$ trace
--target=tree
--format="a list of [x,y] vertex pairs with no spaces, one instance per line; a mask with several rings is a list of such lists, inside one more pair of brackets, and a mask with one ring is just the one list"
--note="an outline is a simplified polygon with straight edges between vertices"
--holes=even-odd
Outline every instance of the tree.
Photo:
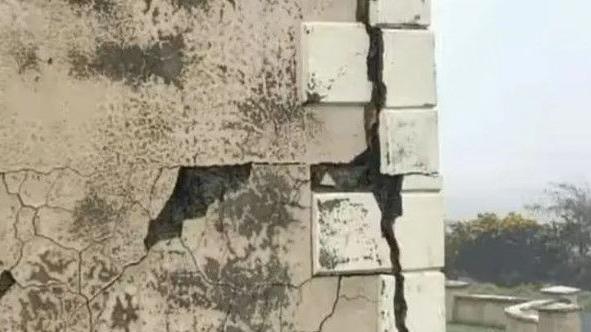
[[518,214],[511,213],[501,219],[494,213],[478,214],[477,219],[451,224],[446,240],[446,263],[448,276],[461,275],[468,276],[481,281],[488,281],[506,284],[513,284],[530,280],[539,276],[538,234],[541,227],[536,221],[526,218]]
[[591,189],[588,184],[579,186],[566,183],[553,183],[546,191],[547,201],[528,207],[532,210],[540,214],[545,219],[549,221],[559,233],[558,237],[564,240],[564,244],[568,245],[573,254],[580,258],[588,257],[591,249]]

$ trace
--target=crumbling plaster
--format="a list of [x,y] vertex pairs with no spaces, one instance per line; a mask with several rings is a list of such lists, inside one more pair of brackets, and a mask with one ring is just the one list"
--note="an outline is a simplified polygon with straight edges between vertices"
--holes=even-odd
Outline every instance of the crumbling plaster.
[[0,3],[0,118],[0,171],[31,169],[44,172],[63,167],[70,167],[85,174],[123,164],[144,165],[149,168],[227,164],[254,162],[306,162],[307,141],[314,136],[314,128],[319,125],[309,110],[298,103],[296,88],[296,43],[301,21],[309,19],[355,20],[356,3],[351,1],[321,0],[244,1],[166,0],[125,1],[121,0],[80,0],[32,1],[4,0]]
[[[0,0],[0,253],[0,331],[261,331],[334,332],[355,326],[355,331],[408,331],[406,293],[419,296],[423,274],[410,274],[411,280],[420,280],[405,287],[399,247],[394,232],[394,220],[402,214],[401,191],[404,187],[401,173],[380,174],[379,115],[389,96],[382,76],[384,48],[381,30],[370,26],[369,10],[355,0]],[[362,191],[374,198],[372,244],[379,245],[385,269],[367,268],[376,275],[363,277],[339,273],[314,274],[312,193],[335,192],[349,193]],[[311,50],[326,53],[346,46],[340,36],[351,29],[358,37],[341,59],[347,64],[322,77],[322,62],[315,76],[339,84],[302,95],[300,65],[310,56],[302,50],[302,32],[310,20],[328,28],[328,35],[311,38]],[[417,174],[407,187],[432,190],[438,179]],[[389,21],[387,7],[381,7],[379,21]],[[342,173],[326,182],[324,171]],[[416,22],[429,21],[427,14]],[[417,52],[430,52],[427,45]],[[424,96],[420,91],[409,98]]]

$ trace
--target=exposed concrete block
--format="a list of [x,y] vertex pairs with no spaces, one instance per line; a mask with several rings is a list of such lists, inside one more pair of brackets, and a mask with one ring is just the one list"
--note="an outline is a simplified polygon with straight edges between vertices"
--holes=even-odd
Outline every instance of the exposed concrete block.
[[[333,314],[326,322],[322,330],[327,332],[348,331],[366,331],[370,332],[397,331],[394,312],[395,278],[391,275],[373,275],[367,276],[344,277],[341,282],[339,297]],[[444,278],[441,273],[433,271],[426,272],[404,273],[404,295],[408,308],[405,324],[409,331],[425,332],[444,331],[445,327],[444,307],[445,303],[444,286]]]
[[578,303],[578,296],[581,291],[580,289],[566,286],[555,285],[557,286],[546,287],[540,290],[541,293],[547,296],[549,296],[558,300],[567,300],[569,303],[576,304]]
[[[391,270],[390,249],[381,234],[380,225],[381,213],[372,193],[323,193],[313,195],[313,266],[315,275],[388,272]],[[403,215],[397,219],[394,226],[397,240],[401,251],[400,258],[401,265],[404,271],[442,267],[444,263],[444,233],[442,196],[438,193],[402,193]]]
[[310,118],[308,127],[310,131],[307,147],[307,158],[310,163],[320,163],[324,162],[337,163],[348,163],[367,148],[364,123],[364,109],[360,106],[353,106],[315,105],[310,107]]
[[364,104],[370,101],[372,86],[367,77],[367,65],[366,61],[369,48],[369,37],[362,23],[342,23],[308,22],[302,24],[300,36],[300,55],[298,80],[299,94],[302,102],[342,103],[351,103]]
[[440,191],[442,187],[443,178],[439,175],[430,175],[413,174],[409,175],[405,175],[403,180],[402,191],[405,192],[415,192],[436,191]]
[[403,273],[405,296],[408,308],[406,320],[406,325],[409,331],[420,332],[445,331],[445,297],[444,276],[441,272],[428,271],[422,272]]
[[402,268],[406,271],[444,266],[444,213],[443,198],[441,194],[437,193],[402,193],[403,207],[403,215],[396,220],[395,225],[395,232],[400,250],[400,259]]
[[581,318],[581,307],[575,304],[559,303],[555,303],[538,308],[539,316],[538,332],[551,332],[558,331],[581,332],[582,319]]
[[411,107],[433,106],[437,103],[436,94],[434,48],[434,37],[431,32],[418,30],[387,30],[383,30],[384,52],[383,75],[385,84],[387,88],[385,106],[398,108]]
[[331,315],[334,304],[337,300],[339,295],[339,277],[314,277],[308,282],[302,285],[298,292],[297,296],[290,299],[290,307],[287,311],[288,315],[293,316],[293,331],[317,331],[323,319]]
[[388,271],[391,265],[389,261],[389,249],[380,232],[380,223],[381,213],[376,201],[371,193],[326,193],[326,194],[313,194],[313,248],[314,262],[313,266],[315,274],[331,274]]
[[380,115],[380,126],[379,130],[381,150],[381,173],[394,175],[415,173],[426,174],[437,173],[439,168],[438,135],[437,128],[438,124],[437,113],[433,110],[422,110],[409,109],[405,110],[383,110]]
[[420,26],[424,27],[430,25],[430,0],[374,0],[369,2],[369,21],[372,26],[387,27],[416,26]]

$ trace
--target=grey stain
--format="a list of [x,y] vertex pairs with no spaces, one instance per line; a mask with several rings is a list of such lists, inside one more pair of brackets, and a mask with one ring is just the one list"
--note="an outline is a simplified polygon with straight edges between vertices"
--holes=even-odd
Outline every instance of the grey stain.
[[15,46],[13,52],[13,57],[17,64],[19,74],[22,74],[28,71],[33,70],[39,71],[39,62],[37,54],[38,47],[33,45],[27,45],[19,44]]
[[139,309],[133,305],[131,295],[126,293],[124,296],[123,302],[118,296],[111,316],[112,323],[111,327],[114,329],[121,329],[127,332],[131,332],[130,324],[138,319],[137,310]]
[[138,45],[127,45],[123,46],[113,42],[107,42],[100,44],[92,57],[75,50],[69,52],[71,68],[70,72],[71,76],[81,79],[97,74],[105,76],[114,81],[123,81],[128,84],[134,86],[156,77],[163,79],[165,84],[174,84],[177,88],[182,88],[181,76],[184,64],[183,57],[184,41],[182,35],[174,35],[176,36],[161,37],[159,41],[147,48],[143,48]]
[[115,206],[104,198],[100,196],[95,192],[90,192],[87,196],[76,204],[73,212],[74,222],[70,228],[70,232],[87,238],[98,239],[105,237],[110,231],[110,226],[114,223],[118,223],[124,216],[122,209]]
[[80,7],[87,6],[91,7],[95,11],[101,13],[106,13],[108,14],[113,12],[115,5],[113,0],[68,0],[71,6],[76,6]]

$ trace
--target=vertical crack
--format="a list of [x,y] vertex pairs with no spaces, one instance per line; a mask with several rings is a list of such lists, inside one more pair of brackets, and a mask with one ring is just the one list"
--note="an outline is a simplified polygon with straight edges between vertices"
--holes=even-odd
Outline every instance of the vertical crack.
[[380,172],[380,144],[378,131],[379,125],[380,113],[384,107],[386,97],[387,87],[383,79],[383,67],[384,45],[382,30],[369,24],[369,1],[358,0],[357,19],[364,23],[370,40],[370,46],[367,58],[367,75],[373,86],[370,103],[365,107],[366,131],[368,149],[365,156],[361,154],[358,158],[365,159],[369,167],[369,175],[371,186],[371,190],[381,211],[382,216],[380,222],[381,232],[390,249],[390,257],[392,268],[392,273],[395,279],[395,291],[393,303],[396,329],[400,332],[408,332],[406,322],[407,305],[404,294],[404,278],[400,261],[400,248],[396,239],[394,228],[395,219],[403,214],[401,193],[403,179],[402,175],[395,176],[385,175]]

